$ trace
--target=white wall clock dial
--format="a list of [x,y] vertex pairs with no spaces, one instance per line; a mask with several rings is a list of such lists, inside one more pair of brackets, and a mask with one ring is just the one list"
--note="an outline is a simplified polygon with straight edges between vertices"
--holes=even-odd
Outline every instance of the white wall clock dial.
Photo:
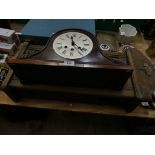
[[95,36],[94,36],[88,32],[83,30],[73,29],[69,29],[67,30],[66,30],[58,32],[54,38],[52,46],[53,46],[53,51],[54,49],[55,53],[64,58],[71,59],[76,59],[81,58],[86,56],[90,53],[91,53],[94,47],[94,44]]

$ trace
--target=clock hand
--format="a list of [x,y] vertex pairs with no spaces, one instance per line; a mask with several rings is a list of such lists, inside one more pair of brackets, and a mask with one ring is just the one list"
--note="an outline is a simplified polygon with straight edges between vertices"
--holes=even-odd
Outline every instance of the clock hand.
[[83,52],[82,48],[79,46],[75,44],[74,45]]
[[73,36],[71,36],[71,45],[74,46],[75,44],[75,42],[73,40]]
[[83,51],[79,45],[78,47],[77,43],[76,45],[73,39],[73,36],[71,36],[72,43],[71,41],[72,46],[76,47],[75,46],[78,48],[78,49],[77,50],[80,55],[82,55],[84,54],[82,53],[78,50],[79,48],[82,52],[83,52]]
[[77,46],[79,50],[80,49],[82,51],[81,47],[80,47],[76,44],[75,43],[73,39],[73,36],[71,36],[72,43],[71,41],[72,46]]
[[80,48],[77,44],[76,45],[73,39],[73,36],[71,36],[72,43],[71,41],[72,46],[77,46],[81,51],[81,46]]
[[75,46],[82,51],[81,47],[80,47],[76,44],[74,42],[74,46]]
[[76,47],[75,45],[74,47],[80,55],[82,55],[84,54],[80,52],[79,49],[80,48],[76,48],[79,46]]

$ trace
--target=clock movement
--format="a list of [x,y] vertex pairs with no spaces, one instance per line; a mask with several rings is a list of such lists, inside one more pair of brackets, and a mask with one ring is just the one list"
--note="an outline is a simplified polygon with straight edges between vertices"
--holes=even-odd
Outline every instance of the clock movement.
[[87,31],[80,29],[66,29],[59,31],[52,36],[44,47],[38,45],[34,45],[30,43],[24,43],[26,44],[25,48],[18,53],[17,57],[8,59],[7,62],[14,71],[15,75],[19,78],[22,83],[31,84],[47,84],[63,86],[89,87],[98,87],[114,89],[122,89],[124,85],[132,73],[132,69],[126,58],[125,61],[115,61],[111,58],[106,56],[100,49],[98,41],[94,35]]

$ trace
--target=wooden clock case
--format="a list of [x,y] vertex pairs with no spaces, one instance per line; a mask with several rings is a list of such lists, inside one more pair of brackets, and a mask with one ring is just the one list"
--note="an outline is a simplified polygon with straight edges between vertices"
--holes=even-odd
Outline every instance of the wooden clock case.
[[84,57],[79,59],[73,60],[64,59],[55,53],[53,49],[52,44],[54,40],[57,36],[63,32],[67,31],[69,30],[64,30],[60,31],[53,35],[45,47],[40,48],[38,53],[31,51],[31,54],[29,49],[33,47],[34,51],[39,47],[28,43],[23,50],[19,51],[17,57],[7,59],[7,62],[13,70],[15,74],[20,80],[24,84],[44,84],[49,85],[81,87],[102,88],[114,89],[118,90],[122,89],[124,85],[132,73],[132,69],[127,60],[125,63],[113,63],[113,61],[103,55],[99,48],[97,39],[90,33],[82,30],[76,29],[70,29],[70,31],[76,31],[87,34],[93,41],[94,47],[91,53]]

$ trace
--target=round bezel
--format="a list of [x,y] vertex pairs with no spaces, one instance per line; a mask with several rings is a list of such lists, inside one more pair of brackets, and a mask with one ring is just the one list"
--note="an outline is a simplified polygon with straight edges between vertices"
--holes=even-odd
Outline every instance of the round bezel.
[[98,44],[96,37],[94,35],[87,31],[79,29],[64,29],[66,30],[62,30],[54,34],[52,38],[53,42],[52,43],[52,48],[55,53],[64,58],[69,59],[77,59],[82,58],[86,56],[92,52],[93,51],[94,51]]

